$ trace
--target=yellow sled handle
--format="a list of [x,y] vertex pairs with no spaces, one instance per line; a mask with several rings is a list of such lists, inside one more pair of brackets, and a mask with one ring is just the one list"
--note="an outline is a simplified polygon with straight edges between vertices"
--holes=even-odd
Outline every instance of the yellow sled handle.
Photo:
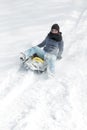
[[44,60],[38,57],[34,57],[33,60],[35,60],[35,61],[43,63],[44,61]]

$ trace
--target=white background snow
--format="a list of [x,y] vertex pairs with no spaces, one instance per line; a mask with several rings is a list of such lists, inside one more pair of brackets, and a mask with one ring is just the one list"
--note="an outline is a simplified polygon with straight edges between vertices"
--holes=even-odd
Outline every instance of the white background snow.
[[[38,0],[0,0],[0,130],[87,130],[87,0],[42,0],[44,1]],[[45,38],[47,34],[50,30],[52,24],[58,23],[63,34],[64,45],[63,60],[57,61],[56,66],[56,79],[45,79],[40,75],[36,75],[31,72],[20,71],[20,67],[19,54],[22,51],[40,43]]]

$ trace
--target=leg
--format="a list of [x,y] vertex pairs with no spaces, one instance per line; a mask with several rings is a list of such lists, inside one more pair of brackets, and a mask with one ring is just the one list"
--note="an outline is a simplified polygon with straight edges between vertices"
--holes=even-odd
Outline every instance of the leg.
[[32,55],[36,53],[39,57],[44,58],[44,54],[45,54],[44,50],[40,49],[42,48],[37,47],[33,47],[29,49],[24,52],[24,53],[26,57],[26,59],[31,56],[34,56]]
[[56,56],[51,54],[46,53],[45,58],[48,64],[48,73],[50,73],[54,74],[55,72],[55,68]]

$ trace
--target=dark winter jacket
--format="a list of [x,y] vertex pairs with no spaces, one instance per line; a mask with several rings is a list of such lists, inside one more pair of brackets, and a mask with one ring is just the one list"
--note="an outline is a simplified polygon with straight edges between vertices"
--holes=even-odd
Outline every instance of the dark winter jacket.
[[63,45],[64,47],[63,43],[64,44],[62,39],[62,35],[61,32],[58,34],[54,34],[50,32],[47,36],[43,42],[38,45],[40,47],[44,47],[44,51],[55,55],[57,56],[61,56],[61,55],[63,51]]

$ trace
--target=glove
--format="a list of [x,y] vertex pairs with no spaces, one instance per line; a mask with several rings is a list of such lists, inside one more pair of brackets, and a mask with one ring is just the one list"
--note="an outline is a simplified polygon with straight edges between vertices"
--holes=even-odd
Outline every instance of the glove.
[[60,56],[59,54],[57,57],[58,60],[61,60],[62,58],[61,54]]

